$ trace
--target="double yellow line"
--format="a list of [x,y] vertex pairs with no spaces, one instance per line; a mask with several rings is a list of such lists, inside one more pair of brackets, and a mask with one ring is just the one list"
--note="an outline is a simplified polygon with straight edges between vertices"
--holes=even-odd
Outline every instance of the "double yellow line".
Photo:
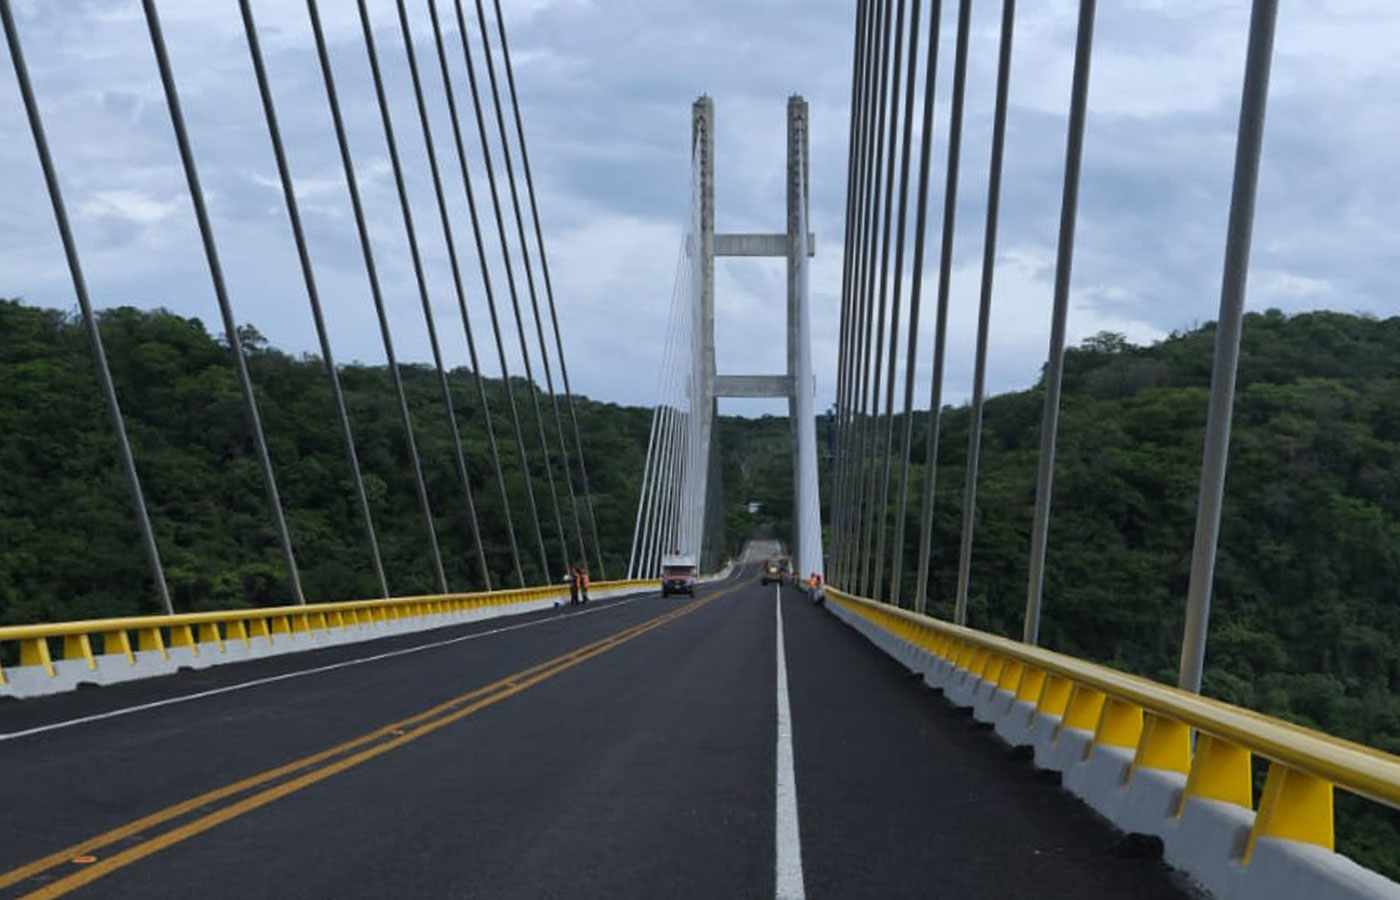
[[738,588],[740,584],[700,598],[661,615],[475,689],[415,715],[391,723],[356,738],[173,805],[60,850],[0,875],[0,891],[62,866],[72,866],[79,859],[217,803],[218,808],[90,863],[23,896],[19,900],[59,897],[159,851],[398,748],[505,699],[681,617]]

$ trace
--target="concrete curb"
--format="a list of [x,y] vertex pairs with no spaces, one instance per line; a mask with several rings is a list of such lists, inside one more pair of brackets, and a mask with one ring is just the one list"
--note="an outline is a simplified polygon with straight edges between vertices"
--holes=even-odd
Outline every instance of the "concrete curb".
[[1036,767],[1061,772],[1062,785],[1124,832],[1151,835],[1162,839],[1164,860],[1220,900],[1400,900],[1400,885],[1338,853],[1308,844],[1273,838],[1258,839],[1248,866],[1241,861],[1255,813],[1233,804],[1192,798],[1177,818],[1175,814],[1185,783],[1185,775],[1142,768],[1130,773],[1133,751],[1093,744],[1090,731],[1060,727],[1059,717],[1036,713],[1034,706],[897,636],[834,601],[825,608],[888,655],[907,667],[958,707],[971,708],[975,720],[990,724],[1007,745],[1032,747]]
[[[54,660],[52,677],[39,665],[8,667],[4,670],[7,683],[0,685],[0,696],[22,699],[68,692],[82,685],[106,685],[176,673],[182,669],[198,669],[417,632],[548,609],[559,603],[554,597],[460,611],[299,631],[239,639],[197,643],[193,646],[171,646],[161,650],[134,651],[131,662],[123,654],[95,654],[95,670],[83,659]],[[592,600],[651,592],[630,587],[591,591]]]

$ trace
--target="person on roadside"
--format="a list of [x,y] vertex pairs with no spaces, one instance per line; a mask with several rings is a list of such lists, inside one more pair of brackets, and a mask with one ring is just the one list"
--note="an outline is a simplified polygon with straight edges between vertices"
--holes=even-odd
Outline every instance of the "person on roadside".
[[590,584],[588,572],[586,568],[575,570],[578,572],[581,597],[581,602],[585,604],[589,602],[588,590]]
[[568,577],[570,588],[570,606],[580,605],[580,590],[581,584],[579,571],[577,567],[570,567]]

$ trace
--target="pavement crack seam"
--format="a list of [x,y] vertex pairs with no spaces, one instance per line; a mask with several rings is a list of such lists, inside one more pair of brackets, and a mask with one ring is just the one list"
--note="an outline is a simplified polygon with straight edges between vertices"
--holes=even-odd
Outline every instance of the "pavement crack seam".
[[[0,874],[0,899],[13,887],[34,889],[20,896],[19,900],[42,900],[59,897],[167,847],[389,752],[509,697],[685,615],[743,586],[738,585],[705,597],[544,662],[512,674],[412,716],[388,724],[349,741],[179,803]],[[121,848],[116,853],[73,870],[75,860],[115,846]],[[52,870],[61,867],[72,870],[50,882]],[[151,828],[173,823],[174,827],[148,837]]]

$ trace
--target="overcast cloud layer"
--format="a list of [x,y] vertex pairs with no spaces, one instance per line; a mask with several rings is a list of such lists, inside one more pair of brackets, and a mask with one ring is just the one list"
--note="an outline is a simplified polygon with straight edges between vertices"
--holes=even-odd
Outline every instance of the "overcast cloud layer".
[[[854,7],[850,2],[506,0],[506,13],[574,386],[592,397],[629,403],[653,402],[678,242],[689,202],[689,104],[703,91],[717,99],[717,226],[726,232],[782,229],[785,99],[799,92],[811,103],[814,342],[820,409],[834,396]],[[1216,317],[1248,10],[1246,0],[1123,0],[1099,9],[1069,330],[1072,341],[1106,328],[1145,342]],[[1400,7],[1386,0],[1285,4],[1279,24],[1248,306],[1400,313],[1391,278],[1400,249],[1395,148],[1400,145]],[[217,315],[137,0],[13,0],[97,305],[163,306],[215,326]],[[238,315],[285,349],[308,352],[316,346],[235,4],[229,0],[163,0],[161,8]],[[1016,38],[989,384],[994,392],[1022,387],[1035,380],[1046,350],[1076,3],[1023,3]],[[383,360],[303,4],[259,0],[257,14],[339,360]],[[401,357],[428,359],[427,341],[353,3],[325,0],[324,11]],[[75,304],[8,60],[0,52],[0,295],[67,309]],[[949,337],[948,399],[961,402],[969,392],[1000,3],[976,0]],[[371,0],[447,358],[460,365],[466,356],[392,2]],[[723,373],[776,371],[782,366],[783,264],[778,260],[722,260],[717,267],[719,366]],[[931,223],[939,222],[956,3],[947,2],[940,44]],[[409,0],[441,157],[453,158],[424,0]],[[448,166],[447,179],[478,333],[488,333],[459,180]],[[926,403],[931,338],[925,317],[919,384]],[[729,412],[783,411],[781,405],[726,401]],[[936,278],[938,234],[930,232],[928,290]],[[452,61],[460,103],[467,85],[459,50]]]

